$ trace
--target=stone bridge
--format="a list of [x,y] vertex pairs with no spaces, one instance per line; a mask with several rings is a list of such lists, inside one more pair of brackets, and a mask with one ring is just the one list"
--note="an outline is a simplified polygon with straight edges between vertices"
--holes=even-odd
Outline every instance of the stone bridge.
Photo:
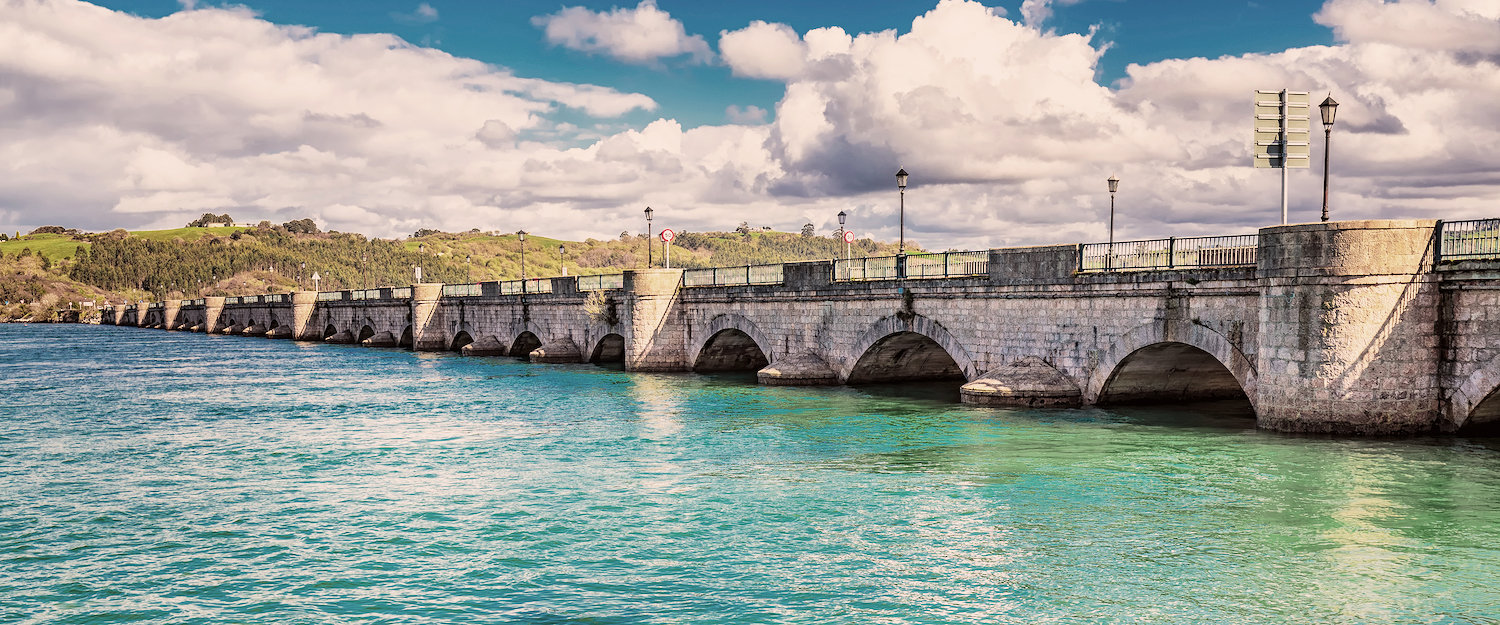
[[534,362],[620,362],[630,371],[754,371],[764,384],[882,384],[918,380],[951,380],[966,403],[1019,406],[1071,406],[1236,398],[1246,402],[1261,427],[1278,431],[1389,434],[1474,430],[1500,425],[1500,260],[1439,260],[1442,222],[1409,220],[1344,222],[1271,227],[1250,236],[1245,258],[1227,265],[1093,270],[1084,245],[991,249],[978,270],[959,277],[849,280],[851,265],[827,261],[784,264],[766,285],[684,279],[682,270],[651,269],[627,272],[613,285],[596,277],[531,280],[523,294],[513,282],[466,285],[419,284],[404,288],[173,301],[108,309],[105,323],[526,358]]

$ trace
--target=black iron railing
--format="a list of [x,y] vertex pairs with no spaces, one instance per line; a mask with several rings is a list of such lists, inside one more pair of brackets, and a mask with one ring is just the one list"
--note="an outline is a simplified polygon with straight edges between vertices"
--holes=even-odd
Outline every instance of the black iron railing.
[[902,256],[872,257],[834,261],[833,276],[834,281],[859,281],[895,279],[904,277],[913,279],[958,277],[987,275],[989,266],[989,250],[909,254]]
[[1500,259],[1500,219],[1483,219],[1481,220],[1451,221],[1442,221],[1439,230],[1438,261],[1446,261],[1485,259]]
[[587,291],[617,289],[624,289],[624,278],[623,274],[605,274],[603,275],[586,275],[577,277],[577,287],[579,291]]
[[690,269],[684,271],[682,280],[684,287],[780,284],[784,282],[783,264],[753,265],[729,267]]

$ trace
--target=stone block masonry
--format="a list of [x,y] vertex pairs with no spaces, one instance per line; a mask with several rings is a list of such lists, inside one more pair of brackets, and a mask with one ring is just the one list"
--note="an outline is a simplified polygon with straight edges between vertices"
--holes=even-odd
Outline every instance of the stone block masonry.
[[765,384],[880,384],[919,379],[952,380],[968,403],[1005,406],[1065,406],[1241,397],[1249,403],[1261,427],[1279,431],[1382,435],[1452,431],[1500,421],[1500,260],[1437,264],[1434,245],[1437,221],[1385,220],[1278,226],[1260,230],[1255,265],[1143,271],[1080,271],[1081,245],[990,250],[987,272],[954,278],[853,281],[835,279],[832,262],[787,263],[780,284],[683,287],[681,270],[652,269],[626,272],[621,289],[584,293],[575,277],[553,278],[549,292],[518,294],[491,283],[448,297],[439,283],[363,292],[303,293],[268,298],[219,298],[114,309],[104,314],[105,323],[529,358],[537,363],[619,360],[631,371],[756,370]]

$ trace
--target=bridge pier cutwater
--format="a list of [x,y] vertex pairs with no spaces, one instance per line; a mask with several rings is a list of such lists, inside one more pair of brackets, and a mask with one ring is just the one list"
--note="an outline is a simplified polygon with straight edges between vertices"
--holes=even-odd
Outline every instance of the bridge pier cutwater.
[[627,371],[754,371],[764,385],[883,384],[912,380],[952,380],[965,403],[998,406],[1064,406],[1241,398],[1254,410],[1259,427],[1281,431],[1383,435],[1451,431],[1500,424],[1500,254],[1480,259],[1440,259],[1444,227],[1434,220],[1380,220],[1268,227],[1240,246],[1175,239],[1136,243],[1131,260],[1158,256],[1145,268],[1130,271],[1117,242],[1108,261],[1094,262],[1094,246],[1070,245],[1001,249],[971,254],[958,271],[946,255],[941,276],[896,278],[870,269],[878,258],[708,270],[645,269],[614,276],[568,277],[471,285],[416,284],[410,287],[176,301],[107,310],[105,323],[488,355],[506,355],[549,363],[622,361]]

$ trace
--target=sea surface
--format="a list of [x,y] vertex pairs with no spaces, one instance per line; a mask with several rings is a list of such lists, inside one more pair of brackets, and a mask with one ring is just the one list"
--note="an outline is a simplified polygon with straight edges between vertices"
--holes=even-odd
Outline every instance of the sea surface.
[[975,409],[952,403],[952,389],[762,388],[751,377],[632,373],[589,365],[535,365],[513,360],[94,326],[0,325],[0,623],[852,623],[1182,623],[1500,623],[1500,443],[1482,439],[1375,440],[1290,436],[1259,432],[1234,404],[1070,411]]

